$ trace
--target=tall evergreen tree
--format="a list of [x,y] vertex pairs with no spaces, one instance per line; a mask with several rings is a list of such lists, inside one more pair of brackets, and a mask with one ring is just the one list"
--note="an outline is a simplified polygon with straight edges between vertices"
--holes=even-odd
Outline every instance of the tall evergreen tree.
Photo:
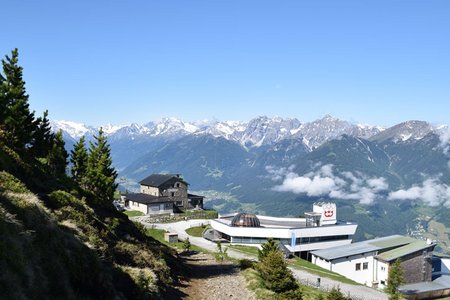
[[33,154],[37,157],[46,157],[51,149],[53,145],[54,138],[54,134],[51,132],[51,128],[50,123],[48,117],[48,112],[47,110],[43,112],[43,116],[36,119],[37,128],[33,134],[33,138],[31,150]]
[[7,86],[5,81],[6,81],[2,74],[2,72],[0,72],[0,130],[3,129],[5,121],[7,109],[8,107],[8,103],[6,95],[6,88]]
[[70,161],[72,165],[71,172],[73,180],[79,184],[80,186],[85,187],[87,174],[88,155],[85,143],[85,138],[83,135],[75,145],[74,148],[71,152],[71,156]]
[[95,142],[90,144],[90,148],[87,169],[87,183],[88,187],[96,196],[99,204],[106,206],[112,205],[112,201],[117,187],[115,181],[117,177],[117,173],[112,165],[111,150],[103,131],[101,127],[97,136],[94,136]]
[[387,291],[389,295],[389,299],[391,300],[395,300],[400,299],[401,295],[399,291],[398,292],[398,287],[404,283],[403,269],[402,269],[401,265],[401,261],[398,259],[390,266],[388,274],[388,280]]
[[4,76],[1,80],[1,96],[0,105],[3,110],[1,117],[1,125],[7,133],[7,142],[12,148],[18,151],[24,150],[32,141],[34,131],[36,130],[36,125],[34,116],[34,112],[30,112],[28,100],[28,95],[26,94],[25,85],[22,74],[22,68],[18,64],[18,49],[14,49],[10,57],[6,56],[2,61],[3,70]]
[[62,135],[61,129],[55,136],[52,147],[48,154],[47,158],[47,162],[51,172],[54,176],[58,177],[62,177],[66,175],[66,171],[68,155],[67,151],[65,149],[65,144]]

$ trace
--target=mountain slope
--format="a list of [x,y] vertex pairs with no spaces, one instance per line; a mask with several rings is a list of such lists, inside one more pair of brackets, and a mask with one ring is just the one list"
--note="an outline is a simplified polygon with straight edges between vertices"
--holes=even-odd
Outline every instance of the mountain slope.
[[131,178],[138,181],[152,173],[166,172],[167,173],[180,173],[185,175],[187,181],[191,183],[194,189],[214,189],[223,188],[239,171],[243,166],[247,164],[251,156],[247,151],[237,144],[220,137],[216,138],[208,135],[203,135],[199,136],[187,136],[168,143],[161,147],[139,158],[122,172],[123,176]]
[[[65,191],[56,191],[44,196],[44,202],[31,193],[24,184],[6,172],[0,172],[0,236],[2,240],[0,244],[0,286],[2,297],[10,299],[28,298],[63,299],[93,299],[104,298],[127,299],[147,299],[159,296],[171,282],[169,266],[175,267],[175,261],[169,249],[158,243],[147,238],[122,214],[113,210],[104,210],[96,212],[82,201]],[[141,285],[142,280],[148,280],[149,286]]]

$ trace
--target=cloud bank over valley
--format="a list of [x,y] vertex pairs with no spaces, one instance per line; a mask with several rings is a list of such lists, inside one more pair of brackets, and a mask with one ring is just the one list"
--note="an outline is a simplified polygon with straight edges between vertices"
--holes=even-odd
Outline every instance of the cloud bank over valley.
[[370,177],[360,172],[341,172],[335,175],[333,171],[334,166],[330,164],[321,166],[317,166],[315,171],[300,175],[293,171],[295,166],[287,168],[276,168],[272,166],[265,167],[270,179],[278,184],[271,188],[275,191],[284,192],[290,192],[296,194],[303,194],[310,197],[327,197],[337,199],[356,200],[363,204],[369,205],[380,199],[408,201],[419,200],[431,206],[445,205],[450,208],[450,186],[440,181],[438,177],[434,178],[427,178],[419,185],[414,185],[408,188],[393,191],[389,191],[389,185],[386,179],[382,177]]

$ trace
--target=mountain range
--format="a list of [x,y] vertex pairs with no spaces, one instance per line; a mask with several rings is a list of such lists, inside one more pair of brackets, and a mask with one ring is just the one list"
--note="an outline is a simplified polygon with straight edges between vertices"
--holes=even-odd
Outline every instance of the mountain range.
[[[119,172],[121,189],[136,189],[136,183],[149,174],[158,172],[181,173],[191,185],[191,189],[204,194],[208,197],[207,204],[223,212],[244,210],[273,215],[297,215],[309,210],[313,201],[333,201],[338,203],[340,217],[361,223],[360,237],[378,236],[382,232],[403,233],[423,222],[434,220],[450,227],[448,208],[450,204],[450,160],[449,149],[450,131],[448,125],[435,125],[422,121],[407,121],[388,128],[377,126],[354,124],[328,115],[312,122],[302,122],[297,119],[261,116],[247,122],[233,121],[205,121],[188,123],[171,117],[142,125],[136,124],[121,126],[106,125],[102,127],[111,145],[114,163]],[[53,130],[62,129],[68,148],[84,134],[89,141],[99,128],[67,121],[52,121]]]

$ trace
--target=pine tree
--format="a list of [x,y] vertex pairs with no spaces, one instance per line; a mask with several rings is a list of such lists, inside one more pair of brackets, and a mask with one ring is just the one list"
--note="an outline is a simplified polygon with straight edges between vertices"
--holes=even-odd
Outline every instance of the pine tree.
[[290,270],[289,270],[281,252],[277,250],[268,253],[258,264],[258,269],[265,286],[269,289],[277,293],[283,293],[294,290],[298,289],[298,285]]
[[90,148],[87,167],[87,186],[96,196],[97,200],[100,205],[108,206],[112,205],[112,202],[117,185],[115,181],[117,177],[117,173],[112,164],[110,147],[104,134],[102,128],[100,128],[98,135],[94,136],[95,142],[90,144]]
[[270,238],[268,238],[266,242],[262,244],[261,245],[261,250],[258,250],[258,260],[261,261],[271,252],[274,251],[279,251],[278,248],[278,244],[274,239]]
[[47,163],[50,169],[51,173],[55,176],[60,178],[66,175],[66,171],[68,155],[67,151],[65,149],[65,144],[62,135],[61,129],[56,135],[54,139],[52,147],[48,154],[47,159]]
[[400,285],[404,283],[404,279],[403,272],[401,265],[401,261],[398,259],[390,266],[388,274],[388,280],[387,291],[389,295],[389,299],[391,300],[395,300],[400,299],[401,294],[399,293],[398,288]]
[[46,157],[51,149],[52,148],[55,135],[51,132],[51,128],[50,123],[48,117],[48,112],[47,110],[43,112],[43,117],[36,118],[36,123],[37,127],[33,134],[33,138],[31,150],[32,154],[36,157]]
[[7,85],[6,84],[6,80],[3,76],[1,72],[0,73],[0,130],[4,130],[5,120],[7,113],[8,103],[6,95],[6,89]]
[[18,64],[18,48],[12,51],[11,57],[7,56],[2,61],[4,77],[1,80],[1,92],[0,107],[2,111],[1,116],[1,125],[7,134],[7,143],[15,150],[22,152],[32,142],[33,134],[36,129],[36,125],[34,116],[34,112],[30,112],[28,100],[28,96],[25,89],[25,83],[22,76],[22,68]]
[[85,144],[85,138],[83,135],[75,145],[73,150],[71,152],[71,156],[70,161],[72,165],[71,172],[73,180],[78,183],[81,187],[85,187],[87,174],[88,156],[87,150]]

